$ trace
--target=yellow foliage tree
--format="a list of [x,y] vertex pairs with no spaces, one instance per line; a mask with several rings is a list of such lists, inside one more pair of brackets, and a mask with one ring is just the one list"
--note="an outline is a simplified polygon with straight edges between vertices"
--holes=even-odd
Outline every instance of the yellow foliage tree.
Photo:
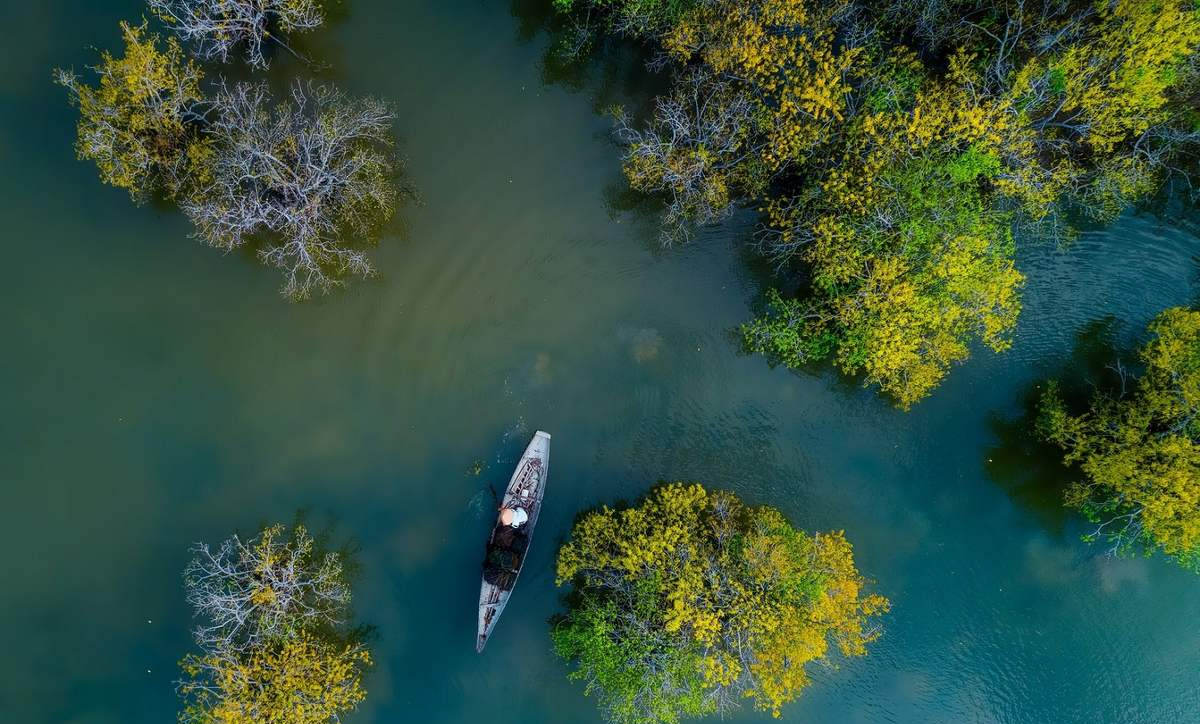
[[189,601],[202,621],[194,633],[202,653],[187,655],[180,663],[185,676],[176,687],[184,702],[179,718],[181,724],[335,724],[366,697],[360,680],[372,660],[356,629],[348,628],[349,591],[340,555],[321,548],[300,524],[290,532],[276,524],[245,541],[234,535],[214,551],[204,544],[193,546],[194,558],[184,572]]
[[[1107,219],[1153,191],[1169,172],[1189,173],[1177,160],[1200,143],[1195,97],[1200,84],[1200,11],[1192,0],[1067,0],[1051,3],[1000,3],[981,16],[976,3],[910,3],[899,0],[557,0],[557,6],[654,20],[625,26],[628,33],[656,41],[677,70],[676,84],[690,85],[691,115],[660,106],[648,127],[632,132],[624,119],[618,135],[627,145],[625,172],[633,188],[667,197],[667,240],[686,237],[683,224],[717,222],[739,204],[756,204],[764,214],[755,242],[801,294],[794,300],[772,292],[764,314],[742,328],[747,347],[789,367],[831,357],[844,370],[890,394],[904,409],[929,394],[978,341],[996,352],[1007,348],[1018,315],[1023,277],[1015,268],[1011,227],[1019,221],[1064,238],[1072,232],[1062,221],[1070,207]],[[696,118],[719,119],[712,127],[737,133],[701,133]],[[709,80],[695,90],[695,77]]]
[[[1170,144],[1156,143],[1155,134],[1178,110],[1170,107],[1171,92],[1200,43],[1200,20],[1195,3],[1188,0],[1149,2],[1142,0],[1120,0],[1097,4],[1096,17],[1075,34],[1075,40],[1056,53],[1031,57],[1017,70],[1004,96],[1036,132],[1038,150],[1059,167],[1061,176],[1070,179],[1076,200],[1086,200],[1095,215],[1113,217],[1126,205],[1152,189],[1164,155],[1174,150]],[[1046,204],[1058,199],[1047,196]]]
[[912,100],[897,101],[906,88],[894,80],[879,84],[876,109],[859,115],[848,130],[842,157],[821,176],[820,193],[772,200],[765,208],[771,229],[767,247],[781,258],[798,253],[811,269],[814,293],[804,301],[771,297],[767,314],[742,329],[749,347],[791,367],[833,353],[840,367],[889,393],[905,409],[928,394],[955,364],[965,359],[975,338],[998,352],[1007,348],[1017,316],[1023,276],[1015,269],[1008,215],[988,205],[982,190],[1006,174],[1020,173],[1028,148],[1011,142],[1006,105],[979,100],[971,94],[967,58],[956,56],[957,72],[946,82],[921,80],[912,54],[900,56],[894,72],[902,74]]
[[340,646],[323,641],[306,632],[286,640],[256,648],[242,658],[213,654],[186,657],[182,663],[183,670],[192,678],[180,684],[180,694],[189,700],[179,720],[189,724],[326,724],[340,721],[343,714],[354,709],[366,697],[361,682],[362,670],[371,663],[369,653],[359,645]]
[[1077,465],[1084,479],[1067,489],[1066,505],[1080,510],[1097,525],[1086,539],[1108,541],[1111,552],[1124,552],[1139,546],[1159,550],[1200,573],[1200,351],[1200,312],[1175,307],[1160,314],[1148,327],[1153,338],[1139,351],[1144,371],[1127,394],[1098,394],[1085,412],[1075,415],[1069,412],[1057,384],[1051,384],[1042,399],[1038,427],[1043,437],[1064,448],[1064,463]]
[[204,110],[200,88],[201,72],[194,63],[185,59],[177,41],[168,38],[163,51],[156,35],[146,35],[146,24],[135,26],[121,22],[125,51],[120,58],[104,52],[100,64],[93,68],[100,80],[96,88],[81,82],[72,70],[56,70],[56,81],[67,88],[80,111],[76,147],[79,158],[94,161],[104,182],[127,190],[136,202],[159,190],[174,197],[204,178],[212,153],[212,143],[198,133]]
[[745,697],[776,715],[810,683],[805,665],[828,659],[831,643],[845,656],[861,656],[880,631],[870,620],[888,609],[886,598],[863,591],[866,583],[854,566],[851,546],[841,532],[811,535],[794,529],[777,509],[745,507],[732,493],[708,491],[698,484],[675,483],[658,487],[639,506],[617,510],[606,507],[582,517],[558,554],[557,583],[575,582],[574,604],[552,630],[557,652],[579,666],[570,676],[587,682],[587,692],[599,694],[605,713],[617,722],[676,722],[679,718],[729,710]]
[[664,36],[663,45],[683,64],[697,59],[717,74],[747,85],[760,106],[759,120],[766,137],[761,147],[761,161],[773,172],[792,162],[803,162],[814,147],[825,139],[835,124],[843,120],[850,89],[849,79],[861,49],[837,45],[835,18],[850,5],[846,0],[813,3],[808,0],[719,0],[697,4]]

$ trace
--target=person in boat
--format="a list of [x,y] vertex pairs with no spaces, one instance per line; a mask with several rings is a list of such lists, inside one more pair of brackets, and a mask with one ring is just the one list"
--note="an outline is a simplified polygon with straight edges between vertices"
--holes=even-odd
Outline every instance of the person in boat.
[[529,517],[526,510],[518,506],[513,508],[501,507],[498,523],[492,537],[492,543],[494,547],[513,552],[519,557],[523,554],[527,546],[527,536],[524,527]]
[[501,524],[516,529],[528,521],[528,514],[523,508],[519,507],[510,508],[501,506],[499,518]]

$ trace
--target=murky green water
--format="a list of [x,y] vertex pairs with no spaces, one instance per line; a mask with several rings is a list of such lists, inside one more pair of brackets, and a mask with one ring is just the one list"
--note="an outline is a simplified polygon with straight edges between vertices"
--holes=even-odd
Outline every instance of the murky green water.
[[[137,18],[140,3],[56,0],[0,9],[7,59],[0,66],[0,150],[5,276],[0,298],[0,549],[5,553],[0,613],[0,712],[13,724],[170,722],[175,713],[175,661],[189,649],[189,617],[179,580],[188,545],[306,510],[361,544],[357,613],[379,630],[367,701],[352,723],[596,722],[597,713],[549,652],[544,621],[557,605],[550,562],[579,509],[639,493],[658,478],[701,480],[780,507],[806,528],[846,528],[862,568],[895,603],[885,635],[868,658],[825,672],[783,718],[796,722],[1174,723],[1200,721],[1200,581],[1160,559],[1108,560],[1078,541],[1079,522],[1063,515],[1043,482],[1058,472],[1009,426],[1030,383],[1069,364],[1077,335],[1108,315],[1128,335],[1163,307],[1193,300],[1200,240],[1184,228],[1148,216],[1131,217],[1064,250],[1026,244],[1020,263],[1030,280],[1019,338],[1005,356],[981,354],[907,416],[829,373],[798,376],[737,355],[725,331],[746,316],[759,288],[735,244],[745,222],[710,231],[684,250],[656,251],[653,229],[635,214],[608,210],[621,178],[596,102],[639,92],[637,65],[596,76],[579,91],[543,83],[536,21],[504,2],[349,2],[344,16],[308,44],[344,88],[394,100],[412,177],[424,196],[375,254],[382,278],[300,307],[278,300],[273,271],[189,242],[186,221],[167,208],[133,208],[70,154],[73,115],[48,79],[52,65],[88,63],[87,46],[116,47],[118,18]],[[538,426],[554,433],[552,476],[537,538],[522,583],[484,656],[473,653],[478,561],[490,516],[486,480],[503,481],[527,437]],[[477,458],[487,463],[479,479],[466,472]]]

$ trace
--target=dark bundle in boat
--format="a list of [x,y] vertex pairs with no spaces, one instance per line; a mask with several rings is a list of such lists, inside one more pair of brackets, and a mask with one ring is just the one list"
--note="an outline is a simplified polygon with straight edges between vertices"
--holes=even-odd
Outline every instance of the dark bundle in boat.
[[510,591],[515,583],[530,539],[524,530],[498,523],[486,548],[486,554],[483,566],[483,580],[505,591]]

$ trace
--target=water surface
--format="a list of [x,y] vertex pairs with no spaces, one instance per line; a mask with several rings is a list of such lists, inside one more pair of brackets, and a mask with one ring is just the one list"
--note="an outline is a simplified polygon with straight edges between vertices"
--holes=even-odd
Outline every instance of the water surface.
[[[118,19],[139,17],[141,3],[52,0],[0,10],[8,61],[0,66],[0,153],[6,275],[0,306],[4,364],[0,382],[0,533],[6,561],[0,607],[0,707],[6,721],[39,724],[161,724],[175,717],[175,663],[189,648],[189,618],[179,578],[189,544],[306,512],[361,545],[356,612],[378,630],[368,699],[351,723],[598,722],[596,711],[550,653],[544,622],[558,604],[550,562],[580,508],[640,494],[657,479],[695,479],[780,508],[806,529],[846,529],[862,569],[895,604],[871,657],[815,674],[816,683],[783,714],[791,722],[1175,724],[1200,720],[1200,581],[1161,559],[1108,560],[1077,540],[1083,528],[1044,493],[1060,473],[1010,425],[1031,383],[1070,364],[1078,335],[1107,317],[1127,340],[1161,308],[1193,300],[1200,240],[1176,223],[1133,214],[1065,249],[1026,243],[1019,264],[1030,279],[1018,338],[1010,353],[978,355],[909,415],[828,372],[798,375],[738,355],[726,332],[747,316],[760,288],[737,245],[750,220],[738,218],[681,249],[660,252],[643,217],[611,209],[620,169],[597,104],[644,98],[644,81],[627,64],[576,86],[545,83],[540,63],[547,41],[519,3],[355,1],[305,48],[331,65],[321,76],[396,103],[398,133],[424,204],[408,208],[375,254],[381,278],[307,305],[282,302],[275,273],[238,254],[226,256],[189,240],[186,221],[166,207],[133,207],[70,153],[74,115],[48,77],[52,65],[90,63],[89,45],[116,48]],[[502,481],[536,427],[554,433],[548,501],[521,585],[484,656],[473,652],[478,564],[491,513],[486,483]],[[734,721],[769,720],[745,710]],[[295,70],[280,62],[275,80]]]

